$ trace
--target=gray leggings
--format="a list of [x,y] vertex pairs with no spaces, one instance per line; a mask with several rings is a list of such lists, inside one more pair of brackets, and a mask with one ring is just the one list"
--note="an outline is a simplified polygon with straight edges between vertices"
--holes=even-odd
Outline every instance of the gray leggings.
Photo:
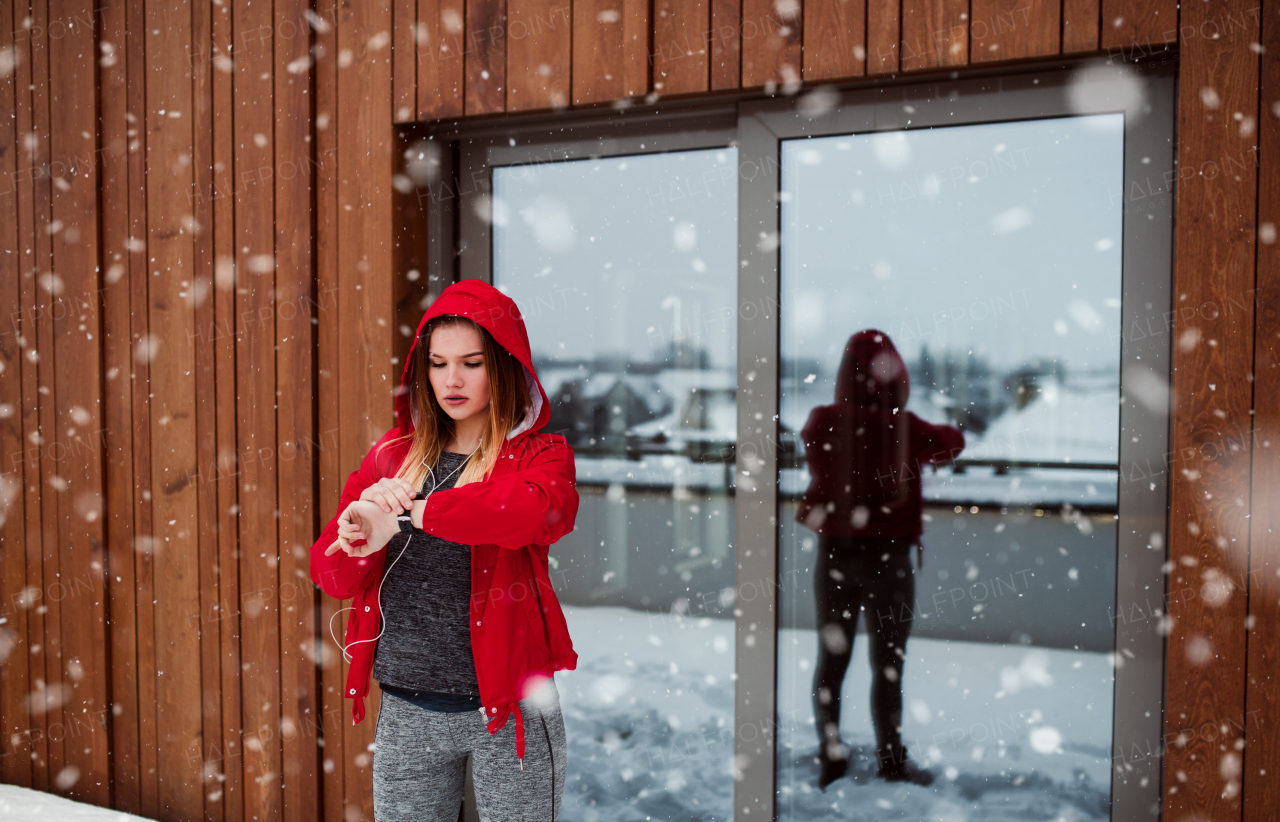
[[503,728],[491,736],[479,711],[452,713],[432,712],[387,693],[382,694],[376,725],[373,764],[373,805],[375,822],[457,822],[463,798],[466,756],[470,754],[478,814],[483,822],[558,822],[567,763],[567,742],[557,693],[553,680],[539,694],[520,702],[525,734],[523,771],[516,753],[515,715],[510,716]]

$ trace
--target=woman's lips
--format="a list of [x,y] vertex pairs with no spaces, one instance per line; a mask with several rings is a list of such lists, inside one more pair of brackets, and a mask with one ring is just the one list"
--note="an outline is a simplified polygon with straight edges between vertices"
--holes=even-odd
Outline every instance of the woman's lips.
[[468,401],[468,398],[464,397],[454,396],[450,396],[445,398],[446,402],[451,405],[459,405],[464,403]]

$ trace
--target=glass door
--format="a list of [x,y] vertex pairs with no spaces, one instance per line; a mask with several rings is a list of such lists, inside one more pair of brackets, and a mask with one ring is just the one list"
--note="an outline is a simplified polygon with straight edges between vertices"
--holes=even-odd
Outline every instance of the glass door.
[[736,433],[736,149],[723,148],[494,166],[491,194],[478,205],[490,219],[493,283],[521,306],[536,367],[553,405],[548,430],[566,436],[575,451],[580,507],[575,531],[553,546],[551,578],[564,607],[578,660],[577,670],[557,674],[570,749],[563,816],[583,820],[727,820],[731,817],[734,722],[734,461]]
[[840,807],[879,805],[926,817],[940,802],[973,809],[992,819],[1107,817],[1110,797],[1114,632],[1105,614],[1114,601],[1119,428],[1122,207],[1107,195],[1123,185],[1123,113],[785,141],[782,147],[781,312],[781,431],[795,442],[796,459],[780,466],[780,577],[790,580],[779,619],[779,819],[840,819]]
[[[999,84],[966,83],[846,95],[841,104],[763,103],[745,110],[740,126],[746,156],[768,158],[742,191],[741,262],[778,293],[775,406],[762,399],[750,410],[777,420],[753,467],[775,518],[774,555],[757,565],[776,572],[777,608],[747,608],[746,621],[773,628],[774,704],[741,712],[743,727],[771,707],[775,724],[772,812],[777,819],[1127,819],[1159,805],[1158,755],[1160,728],[1166,491],[1163,473],[1126,473],[1121,465],[1159,463],[1167,437],[1167,337],[1124,332],[1169,308],[1171,203],[1168,181],[1172,82],[1119,68],[1114,76],[1060,73]],[[1142,630],[1122,617],[1135,606],[1158,613]],[[762,780],[767,761],[757,752],[747,767]],[[758,329],[757,358],[767,350],[768,329]]]

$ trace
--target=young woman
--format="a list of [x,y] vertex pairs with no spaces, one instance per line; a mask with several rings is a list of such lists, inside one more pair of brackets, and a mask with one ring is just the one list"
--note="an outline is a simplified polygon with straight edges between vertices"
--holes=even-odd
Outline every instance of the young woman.
[[354,598],[343,648],[351,663],[344,694],[353,700],[353,722],[362,721],[370,674],[379,680],[382,696],[375,731],[373,793],[375,822],[456,822],[462,799],[466,757],[470,755],[479,816],[505,822],[558,820],[566,765],[566,740],[553,673],[577,665],[565,620],[548,577],[548,547],[573,529],[578,506],[573,453],[563,436],[537,432],[550,417],[548,399],[532,367],[527,332],[515,303],[492,287],[472,279],[445,288],[421,320],[395,399],[396,425],[376,443],[347,482],[336,515],[311,549],[311,579],[337,599]]

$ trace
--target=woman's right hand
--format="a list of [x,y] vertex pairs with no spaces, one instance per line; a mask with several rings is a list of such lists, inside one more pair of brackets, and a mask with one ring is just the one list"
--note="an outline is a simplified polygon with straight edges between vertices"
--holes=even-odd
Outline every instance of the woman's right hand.
[[397,514],[412,507],[413,503],[412,496],[416,492],[411,483],[402,478],[386,477],[371,485],[362,492],[360,500],[373,502],[379,506],[383,511]]

